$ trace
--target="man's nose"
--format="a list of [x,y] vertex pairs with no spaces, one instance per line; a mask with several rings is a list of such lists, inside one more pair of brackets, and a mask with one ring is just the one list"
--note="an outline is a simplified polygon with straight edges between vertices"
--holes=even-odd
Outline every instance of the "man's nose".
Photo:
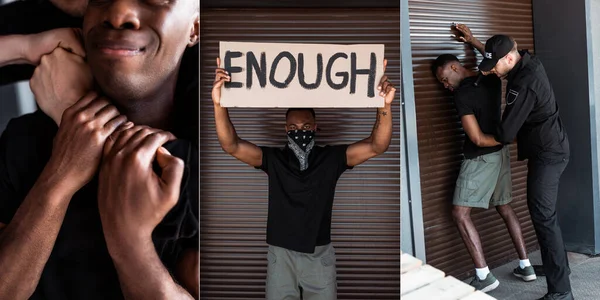
[[136,30],[140,28],[139,11],[139,6],[138,1],[134,0],[115,0],[110,3],[108,8],[105,10],[105,14],[104,25],[110,28],[115,29],[127,29]]

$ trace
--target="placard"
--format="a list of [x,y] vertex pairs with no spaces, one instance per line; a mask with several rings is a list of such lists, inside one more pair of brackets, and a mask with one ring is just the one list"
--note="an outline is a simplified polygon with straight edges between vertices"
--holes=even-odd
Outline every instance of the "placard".
[[231,82],[226,82],[221,91],[221,106],[228,107],[384,107],[384,99],[379,94],[377,87],[383,74],[384,44],[343,45],[327,44],[258,43],[234,42],[221,42],[220,46],[221,67],[228,71],[231,76]]

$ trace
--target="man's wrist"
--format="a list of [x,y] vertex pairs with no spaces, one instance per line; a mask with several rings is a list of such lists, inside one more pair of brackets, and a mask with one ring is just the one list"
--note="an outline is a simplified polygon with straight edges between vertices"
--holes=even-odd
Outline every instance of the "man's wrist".
[[33,47],[32,46],[33,39],[32,38],[33,35],[29,34],[30,35],[19,35],[15,36],[16,42],[19,46],[19,54],[20,60],[29,64],[36,64],[36,63],[33,58],[32,51]]
[[51,201],[50,204],[55,205],[59,205],[68,204],[76,191],[69,187],[68,178],[59,175],[50,168],[45,168],[40,175],[38,180],[35,185],[35,189]]
[[130,260],[144,255],[150,251],[156,251],[152,240],[151,235],[133,234],[124,234],[124,232],[117,230],[106,230],[105,228],[104,232],[109,252],[114,262],[117,263]]

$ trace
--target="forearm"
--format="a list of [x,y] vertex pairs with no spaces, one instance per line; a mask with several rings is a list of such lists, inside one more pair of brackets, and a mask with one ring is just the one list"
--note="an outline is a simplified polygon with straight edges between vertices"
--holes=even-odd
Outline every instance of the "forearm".
[[5,227],[0,236],[0,268],[3,274],[0,278],[0,299],[28,299],[35,290],[39,281],[41,274],[54,246],[59,231],[65,216],[71,196],[61,190],[59,181],[51,176],[44,175],[51,172],[44,171],[27,196],[15,214],[11,222]]
[[26,53],[27,44],[27,40],[25,35],[7,35],[5,36],[0,36],[0,49],[2,49],[0,52],[0,68],[7,65],[18,64],[26,64],[30,63],[27,58]]
[[474,36],[470,44],[475,48],[483,55],[485,55],[485,45],[480,41],[476,38]]
[[128,239],[124,241],[116,242],[110,242],[107,239],[107,244],[117,271],[120,283],[125,299],[193,299],[193,297],[183,288],[174,281],[172,277],[159,258],[150,237],[137,240]]
[[376,121],[372,131],[371,135],[368,139],[370,141],[374,151],[378,154],[384,153],[388,148],[390,144],[392,135],[393,128],[392,123],[392,115],[391,104],[385,104],[384,108],[377,108],[377,114]]
[[220,107],[219,105],[214,105],[215,113],[215,123],[218,139],[222,147],[226,152],[230,153],[234,151],[238,144],[239,138],[231,121],[228,112],[227,108]]

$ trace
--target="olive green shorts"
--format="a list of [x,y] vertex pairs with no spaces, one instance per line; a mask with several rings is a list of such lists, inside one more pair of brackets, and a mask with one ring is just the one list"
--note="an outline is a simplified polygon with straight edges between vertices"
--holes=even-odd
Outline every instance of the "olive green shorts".
[[489,208],[489,205],[495,206],[504,205],[510,203],[512,199],[512,187],[510,165],[510,156],[508,144],[499,151],[479,156],[472,159],[465,159],[462,163],[454,194],[453,205],[470,207]]

